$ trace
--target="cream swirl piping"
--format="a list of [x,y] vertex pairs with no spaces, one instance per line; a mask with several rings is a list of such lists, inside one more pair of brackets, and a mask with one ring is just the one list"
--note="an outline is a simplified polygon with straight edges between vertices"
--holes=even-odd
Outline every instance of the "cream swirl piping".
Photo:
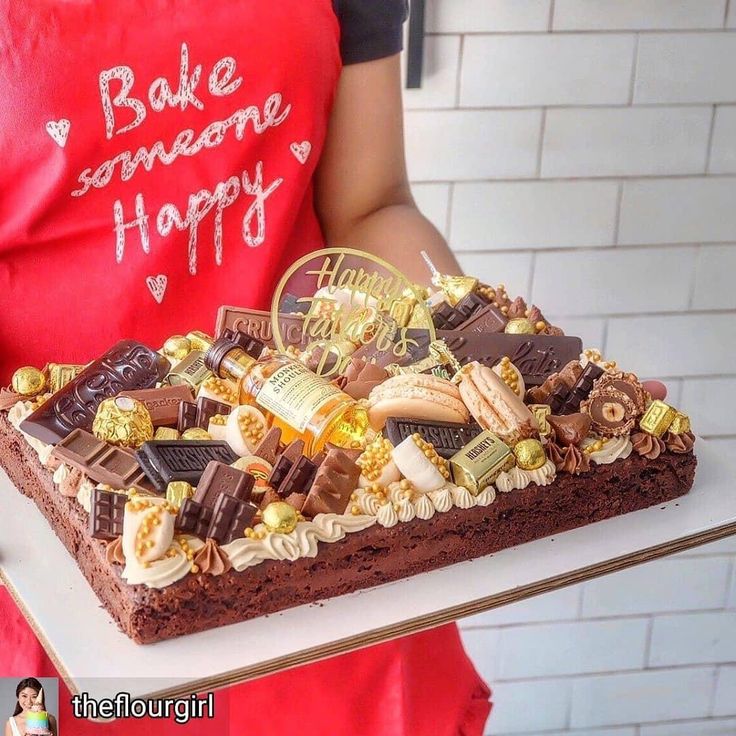
[[451,509],[453,505],[453,498],[449,487],[445,487],[435,491],[432,491],[427,494],[431,500],[436,510],[441,513],[445,513]]
[[554,463],[549,459],[543,466],[535,470],[529,471],[516,467],[512,468],[509,472],[502,472],[497,478],[495,483],[498,490],[505,493],[526,488],[530,483],[534,483],[540,486],[550,485],[556,476],[556,469]]
[[23,401],[15,404],[8,412],[8,420],[15,429],[21,433],[26,441],[36,453],[43,465],[47,462],[54,447],[43,442],[32,436],[27,434],[20,429],[20,424],[29,416],[33,413],[33,404],[29,401]]
[[[596,464],[610,464],[619,459],[625,459],[629,457],[633,448],[629,435],[625,435],[608,439],[600,450],[589,453],[589,459]],[[582,448],[585,449],[596,443],[596,437],[588,437],[582,443]]]
[[287,535],[274,533],[268,534],[262,539],[241,538],[222,546],[236,570],[240,571],[266,560],[288,559],[293,560],[303,557],[313,557],[317,555],[319,542],[336,542],[342,539],[349,533],[361,531],[375,524],[377,518],[367,515],[355,515],[319,514],[310,522],[299,522],[294,531]]
[[368,492],[364,489],[360,489],[356,491],[356,503],[361,513],[366,515],[375,516],[380,508],[380,502],[376,495]]
[[454,505],[459,508],[464,509],[470,509],[476,505],[476,499],[470,492],[468,489],[460,486],[452,486],[451,491]]
[[412,520],[416,517],[416,512],[414,507],[408,499],[406,499],[398,504],[398,509],[397,514],[400,522],[408,522]]
[[[121,576],[130,584],[144,584],[150,588],[164,588],[184,577],[191,571],[192,561],[188,559],[184,550],[175,538],[169,548],[171,554],[144,565],[137,563],[134,559],[127,561]],[[197,553],[205,544],[195,536],[183,535],[191,552]]]
[[490,505],[495,501],[496,495],[495,489],[491,484],[475,496],[475,501],[476,505],[484,507]]
[[96,486],[89,478],[84,477],[79,487],[77,494],[77,500],[87,513],[90,514],[91,504],[91,495]]
[[421,494],[412,502],[416,513],[416,517],[423,520],[429,520],[435,513],[435,506],[426,494]]
[[392,527],[399,523],[399,518],[393,503],[387,502],[381,506],[376,517],[379,524],[386,528]]

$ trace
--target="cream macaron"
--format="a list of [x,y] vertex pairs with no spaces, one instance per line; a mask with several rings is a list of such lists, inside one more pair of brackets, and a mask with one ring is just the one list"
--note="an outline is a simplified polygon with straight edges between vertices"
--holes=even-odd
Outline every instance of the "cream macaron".
[[404,374],[391,377],[373,389],[368,398],[368,415],[371,426],[378,432],[383,428],[388,417],[395,416],[417,419],[466,423],[470,420],[470,414],[461,397],[457,386],[447,380],[428,374]]

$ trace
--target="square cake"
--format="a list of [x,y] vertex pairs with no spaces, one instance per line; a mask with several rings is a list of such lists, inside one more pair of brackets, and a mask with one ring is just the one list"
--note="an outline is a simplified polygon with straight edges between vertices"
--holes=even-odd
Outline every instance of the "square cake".
[[[435,276],[432,289],[402,295],[390,305],[367,300],[344,321],[341,310],[356,295],[335,295],[330,323],[339,325],[339,338],[328,345],[309,342],[306,326],[316,316],[289,295],[291,309],[275,303],[274,314],[222,306],[212,337],[200,331],[170,338],[159,351],[127,338],[84,367],[50,363],[42,369],[20,368],[0,395],[0,462],[19,491],[33,499],[121,630],[141,645],[196,632],[399,579],[673,499],[691,489],[697,464],[688,417],[666,403],[661,385],[644,383],[549,323],[538,308],[471,278]],[[418,306],[430,314],[431,326],[415,318]],[[394,340],[374,339],[388,323]]]

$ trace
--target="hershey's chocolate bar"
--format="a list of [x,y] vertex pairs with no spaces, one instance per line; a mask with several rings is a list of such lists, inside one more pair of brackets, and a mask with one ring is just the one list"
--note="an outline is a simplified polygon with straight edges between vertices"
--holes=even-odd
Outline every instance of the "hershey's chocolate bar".
[[169,426],[177,424],[178,411],[180,403],[194,401],[193,393],[187,385],[176,385],[174,386],[163,386],[159,388],[153,388],[136,391],[125,391],[120,394],[135,399],[143,403],[148,410],[154,426]]
[[121,340],[102,356],[94,361],[23,421],[20,429],[30,435],[49,444],[56,444],[76,428],[90,430],[99,404],[104,400],[127,390],[138,390],[152,387],[165,376],[170,367],[168,360],[146,346],[134,340]]
[[553,373],[557,372],[570,361],[578,359],[582,350],[581,338],[568,336],[530,335],[523,335],[499,333],[483,334],[458,330],[459,331],[437,331],[437,337],[444,339],[449,349],[462,365],[474,360],[491,367],[506,355],[521,372],[527,386],[538,386]]
[[75,429],[54,448],[52,455],[68,465],[81,471],[93,481],[105,484],[117,489],[127,489],[135,486],[150,489],[150,484],[134,456],[129,452],[98,439],[85,430]]
[[[261,341],[271,348],[275,348],[270,312],[229,306],[221,306],[218,311],[216,329],[216,336],[220,337],[225,330],[240,331]],[[309,340],[302,334],[303,318],[285,314],[279,314],[279,322],[281,335],[286,345],[305,346]]]
[[416,433],[420,434],[425,441],[430,442],[441,457],[449,459],[469,443],[479,434],[483,431],[479,425],[437,421],[419,420],[409,418],[389,417],[386,422],[384,434],[395,447],[408,437]]
[[204,471],[211,461],[216,460],[228,465],[232,464],[238,457],[226,442],[210,440],[197,441],[193,440],[154,440],[143,444],[136,454],[138,461],[151,482],[158,491],[163,492],[171,481],[185,481],[196,487]]

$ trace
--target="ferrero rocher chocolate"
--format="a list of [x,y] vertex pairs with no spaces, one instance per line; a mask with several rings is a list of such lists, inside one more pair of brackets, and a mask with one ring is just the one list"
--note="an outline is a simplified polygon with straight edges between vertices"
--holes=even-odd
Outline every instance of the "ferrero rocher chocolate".
[[540,441],[535,439],[527,439],[521,441],[515,445],[513,452],[516,459],[516,463],[518,467],[524,470],[535,470],[543,466],[546,462],[546,455],[543,447]]
[[677,411],[672,407],[660,400],[655,400],[649,406],[640,421],[640,428],[645,432],[659,438],[667,431],[677,416]]
[[268,504],[262,514],[262,520],[269,532],[287,534],[293,531],[296,527],[298,519],[296,509],[286,502],[277,501]]
[[489,431],[484,431],[450,459],[450,466],[454,483],[467,489],[472,493],[476,495],[493,482],[501,472],[509,469],[514,466],[515,462],[514,456],[510,448],[496,435]]
[[185,481],[173,481],[168,484],[166,491],[166,500],[176,508],[180,508],[185,499],[194,497],[194,489],[191,484]]
[[46,378],[43,372],[36,368],[31,366],[26,366],[16,370],[12,377],[11,384],[13,391],[23,396],[29,397],[34,396],[43,391],[46,386]]
[[193,348],[191,341],[189,338],[179,335],[174,335],[166,340],[163,346],[163,352],[165,356],[176,361],[181,361],[190,353]]
[[691,424],[688,416],[680,412],[678,412],[667,430],[675,435],[687,433],[691,430]]
[[507,334],[528,334],[532,335],[536,334],[535,326],[527,319],[523,318],[510,319],[503,330]]
[[150,414],[143,403],[127,396],[119,396],[102,401],[98,407],[92,426],[92,432],[98,439],[121,447],[138,448],[145,442],[152,440],[154,435],[153,425]]

